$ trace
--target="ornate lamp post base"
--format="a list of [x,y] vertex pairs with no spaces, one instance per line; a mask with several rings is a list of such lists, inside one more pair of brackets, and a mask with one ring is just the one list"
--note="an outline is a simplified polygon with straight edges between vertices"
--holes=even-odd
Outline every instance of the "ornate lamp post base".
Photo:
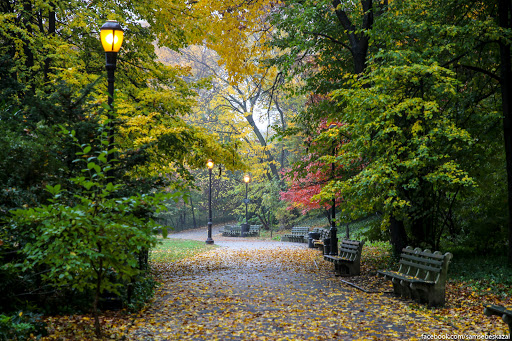
[[207,244],[214,244],[214,240],[212,238],[212,222],[208,222],[207,229],[208,227],[208,236],[206,241],[204,242]]

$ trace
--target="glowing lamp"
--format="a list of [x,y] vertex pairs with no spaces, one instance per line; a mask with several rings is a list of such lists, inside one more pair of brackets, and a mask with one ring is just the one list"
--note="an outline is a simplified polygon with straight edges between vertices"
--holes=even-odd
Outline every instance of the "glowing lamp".
[[120,50],[123,40],[124,32],[120,25],[114,20],[109,20],[100,28],[100,39],[105,52],[117,52]]

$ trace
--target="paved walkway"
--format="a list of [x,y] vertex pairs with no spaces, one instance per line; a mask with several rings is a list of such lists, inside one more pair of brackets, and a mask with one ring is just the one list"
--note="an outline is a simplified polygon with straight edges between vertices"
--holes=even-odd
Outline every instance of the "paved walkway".
[[[251,237],[246,238],[230,237],[224,237],[220,232],[222,225],[212,226],[212,237],[215,245],[232,249],[252,249],[256,248],[265,249],[280,247],[281,248],[304,248],[308,246],[305,244],[262,240]],[[168,238],[185,239],[204,241],[207,239],[207,231],[205,227],[201,228],[182,231],[175,233],[169,234]]]
[[[129,332],[128,340],[410,340],[421,339],[422,334],[446,334],[449,327],[441,322],[411,311],[406,303],[386,294],[368,294],[343,284],[339,278],[334,277],[331,264],[323,260],[318,250],[308,249],[306,244],[259,241],[249,238],[228,238],[218,235],[218,229],[214,229],[213,235],[214,243],[222,247],[179,263],[160,265],[160,275],[163,282],[152,305],[135,320]],[[206,229],[176,233],[169,237],[202,240],[206,240]]]

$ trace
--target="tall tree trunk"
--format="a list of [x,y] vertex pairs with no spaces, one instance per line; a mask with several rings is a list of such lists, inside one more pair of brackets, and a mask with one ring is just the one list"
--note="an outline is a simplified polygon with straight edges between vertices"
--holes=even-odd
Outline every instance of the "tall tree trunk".
[[[508,223],[508,235],[509,239],[508,254],[508,263],[512,266],[512,110],[511,106],[512,94],[512,74],[511,45],[505,39],[501,39],[499,44],[500,48],[501,70],[501,80],[500,78],[502,97],[503,123],[505,148],[508,189],[508,210],[509,214]],[[498,18],[500,26],[509,30],[512,26],[512,5],[510,0],[498,0]]]
[[390,221],[390,235],[391,243],[393,247],[393,252],[395,257],[399,257],[400,254],[403,248],[407,247],[408,240],[407,235],[405,229],[404,222],[396,219],[394,216],[391,216]]
[[[33,15],[33,9],[31,1],[23,1],[23,7],[22,22],[26,29],[29,36],[33,36],[33,31],[31,23]],[[34,70],[30,70],[34,65],[34,55],[31,48],[31,44],[29,40],[23,37],[20,38],[23,42],[23,47],[25,58],[25,65],[30,71],[33,75]],[[36,92],[32,85],[29,89],[30,96]]]
[[186,212],[187,212],[186,208],[186,204],[184,203],[183,219],[183,225],[184,227],[187,226],[187,217]]
[[[54,9],[54,5],[55,4],[51,3],[49,5],[51,9],[50,10],[48,16],[48,29],[47,34],[50,36],[54,36],[56,31],[56,13]],[[48,82],[48,75],[50,68],[52,59],[48,57],[48,58],[45,59],[44,70],[44,80]]]
[[[372,0],[361,0],[361,4],[363,12],[362,20],[362,24],[359,29],[354,25],[343,8],[341,0],[331,0],[338,20],[345,30],[349,41],[351,54],[352,54],[354,66],[354,72],[358,74],[362,73],[366,67],[366,61],[368,53],[369,43],[369,36],[364,32],[373,28],[374,18],[382,13],[387,5],[387,1],[381,1],[378,5]],[[356,32],[359,30],[360,33]]]
[[[99,313],[98,308],[99,300],[101,292],[101,287],[103,268],[103,262],[101,259],[95,272],[97,277],[96,280],[96,284],[94,300],[93,304],[94,324],[96,337],[102,339],[102,334],[101,325],[99,321]],[[100,253],[102,249],[101,244],[98,244],[98,249]]]
[[265,215],[265,213],[261,214],[257,212],[255,212],[256,215],[262,224],[264,229],[268,230],[269,228],[269,221]]
[[280,180],[279,172],[278,171],[276,166],[275,165],[274,161],[275,161],[273,156],[267,148],[266,149],[267,145],[266,141],[260,131],[255,122],[252,114],[246,115],[246,119],[251,126],[259,141],[261,146],[265,147],[265,152],[269,165],[272,175],[273,176],[269,176],[269,180],[272,180],[272,177],[276,179]]

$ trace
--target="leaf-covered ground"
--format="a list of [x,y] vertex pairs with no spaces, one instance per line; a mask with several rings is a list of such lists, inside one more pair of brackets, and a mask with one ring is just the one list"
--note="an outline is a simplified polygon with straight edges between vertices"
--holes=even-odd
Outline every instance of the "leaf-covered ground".
[[[374,277],[372,272],[380,265],[379,249],[364,247],[362,276],[347,278],[334,277],[332,264],[324,261],[319,251],[314,249],[273,247],[242,249],[218,248],[175,263],[154,263],[155,271],[162,283],[152,303],[140,314],[127,316],[119,312],[104,315],[103,322],[106,337],[112,339],[137,340],[396,340],[410,340],[421,339],[422,335],[461,334],[481,335],[486,334],[508,334],[508,329],[500,318],[483,316],[482,304],[487,303],[510,303],[510,298],[505,302],[492,295],[477,294],[461,284],[450,283],[447,290],[447,305],[440,309],[430,309],[388,294],[392,289],[388,282]],[[81,315],[48,319],[53,333],[47,340],[73,340],[94,339],[90,319]]]

